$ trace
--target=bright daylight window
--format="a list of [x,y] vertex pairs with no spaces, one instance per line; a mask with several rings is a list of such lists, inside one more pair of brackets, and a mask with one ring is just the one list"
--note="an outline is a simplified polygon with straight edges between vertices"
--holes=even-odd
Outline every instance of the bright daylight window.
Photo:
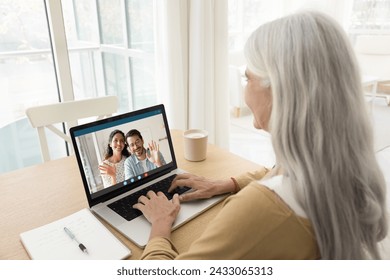
[[45,14],[44,2],[40,0],[25,1],[21,0],[1,0],[0,5],[0,131],[0,172],[5,172],[20,167],[31,165],[40,161],[39,142],[34,130],[25,117],[25,109],[30,106],[58,101],[57,88],[49,37],[48,27]]
[[[69,52],[74,99],[80,99],[98,96],[115,95],[120,98],[120,113],[152,105],[157,102],[157,95],[155,86],[154,31],[155,0],[61,0]],[[25,109],[30,106],[55,102],[61,99],[58,92],[49,35],[48,23],[43,0],[0,0],[0,159],[0,173],[41,162],[37,133],[30,125],[25,115]],[[241,51],[248,36],[258,25],[281,16],[292,6],[299,2],[305,3],[311,1],[301,0],[293,1],[277,0],[273,1],[261,0],[229,0],[228,6],[229,32],[229,52]],[[349,16],[349,33],[353,36],[359,34],[390,33],[390,0],[348,0],[352,10]],[[49,133],[50,150],[54,158],[65,156],[65,143]]]
[[[157,99],[155,87],[154,58],[154,0],[61,0],[70,60],[74,99],[80,99],[108,95],[118,95],[120,104],[119,113],[155,104]],[[39,143],[36,132],[30,125],[25,115],[25,109],[31,106],[56,102],[61,99],[58,92],[49,35],[48,23],[43,0],[1,0],[0,5],[0,157],[0,173],[41,162]],[[66,153],[64,142],[48,132],[49,148],[53,158],[63,157]]]
[[353,3],[351,16],[350,21],[349,34],[377,34],[382,33],[390,34],[390,0],[354,0]]
[[75,1],[68,0],[62,2],[68,46],[70,50],[70,59],[75,99],[104,95],[115,95],[119,97],[120,103],[120,112],[137,109],[155,104],[157,99],[154,81],[154,0],[93,0]]
[[241,50],[250,34],[261,24],[281,16],[282,10],[282,1],[280,0],[269,1],[265,0],[229,0],[228,5],[228,19],[229,51]]

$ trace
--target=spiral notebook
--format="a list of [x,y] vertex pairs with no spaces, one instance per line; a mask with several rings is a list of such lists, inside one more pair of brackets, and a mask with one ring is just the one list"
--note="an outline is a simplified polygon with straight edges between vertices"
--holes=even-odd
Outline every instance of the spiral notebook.
[[[76,259],[96,260],[100,259],[107,260],[114,260],[125,259],[131,255],[131,251],[100,222],[89,210],[85,208],[73,214],[45,225],[20,234],[20,239],[31,259],[50,260],[78,260]],[[66,227],[74,235],[75,239],[71,238],[64,229]],[[86,247],[87,251],[83,252],[79,247],[80,242]]]

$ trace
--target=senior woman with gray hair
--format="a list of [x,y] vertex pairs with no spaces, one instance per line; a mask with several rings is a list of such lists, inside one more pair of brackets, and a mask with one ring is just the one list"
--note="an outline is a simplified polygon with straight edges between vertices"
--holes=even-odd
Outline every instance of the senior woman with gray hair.
[[[175,197],[170,201],[161,193],[148,192],[147,196],[142,196],[134,207],[141,210],[152,226],[149,242],[141,258],[149,259],[380,259],[378,244],[387,234],[385,181],[375,158],[372,131],[364,100],[360,74],[353,50],[343,30],[330,17],[314,12],[301,12],[274,21],[259,27],[249,38],[244,49],[247,61],[245,99],[253,114],[255,127],[270,132],[277,161],[276,168],[270,170],[266,168],[231,179],[215,181],[188,174],[179,175],[172,184],[171,191],[178,186],[190,186],[195,191]],[[220,212],[208,225],[201,236],[192,244],[187,252],[177,252],[170,240],[171,227],[180,209],[180,203],[190,200],[206,198],[228,192],[236,193],[226,199]]]

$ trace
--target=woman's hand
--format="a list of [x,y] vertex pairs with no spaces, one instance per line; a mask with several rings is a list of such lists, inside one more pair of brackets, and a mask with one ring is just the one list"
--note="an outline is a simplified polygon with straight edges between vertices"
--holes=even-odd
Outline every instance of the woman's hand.
[[147,220],[151,223],[152,227],[150,238],[157,236],[169,238],[171,233],[172,226],[179,212],[180,208],[180,203],[178,195],[176,193],[171,200],[167,200],[169,199],[161,192],[156,193],[150,190],[145,196],[141,196],[138,200],[138,204],[133,205],[133,208],[140,210],[144,215]]
[[102,163],[104,164],[99,165],[99,169],[102,175],[108,175],[115,179],[116,175],[116,166],[114,165],[110,165],[106,163]]
[[193,191],[187,192],[179,196],[181,202],[199,199],[205,199],[217,195],[235,191],[236,187],[234,183],[231,179],[223,180],[212,180],[201,177],[191,174],[186,173],[177,175],[173,181],[168,191],[171,192],[178,187],[186,186],[192,188]]
[[111,180],[111,185],[113,185],[117,183],[116,180],[116,166],[114,165],[110,165],[106,163],[102,163],[104,164],[99,165],[99,169],[101,174],[104,175],[110,176]]

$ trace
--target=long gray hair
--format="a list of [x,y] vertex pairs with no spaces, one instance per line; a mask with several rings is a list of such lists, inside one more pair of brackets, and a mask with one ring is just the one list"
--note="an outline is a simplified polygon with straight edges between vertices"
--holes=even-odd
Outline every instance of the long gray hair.
[[272,91],[272,111],[269,127],[278,164],[284,171],[284,175],[290,179],[297,199],[303,206],[313,226],[320,251],[322,259],[355,259],[380,258],[378,243],[387,235],[386,202],[385,183],[374,154],[372,130],[364,99],[360,73],[353,50],[345,33],[331,18],[316,12],[301,12],[277,20],[259,27],[248,40],[245,47],[247,66],[250,71],[264,80],[268,80]]

